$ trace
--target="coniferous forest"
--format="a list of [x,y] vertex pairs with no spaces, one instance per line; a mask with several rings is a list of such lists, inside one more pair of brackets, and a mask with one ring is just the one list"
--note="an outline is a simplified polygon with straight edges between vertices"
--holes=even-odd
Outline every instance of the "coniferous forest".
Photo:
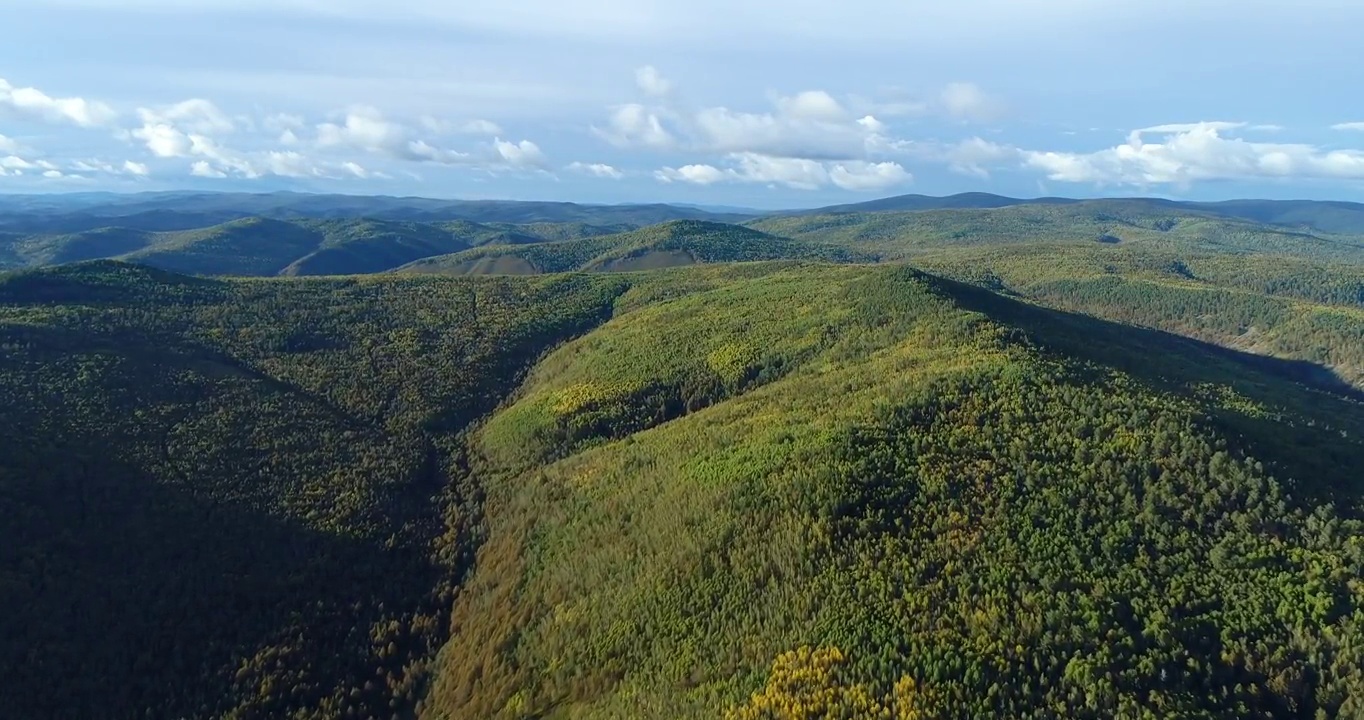
[[495,207],[448,217],[215,217],[193,227],[89,227],[85,218],[9,218],[0,247],[0,577],[0,692],[6,718],[738,718],[1364,718],[1364,236],[1338,216],[1290,227],[1245,209],[1097,200],[1089,203],[843,209],[738,218],[682,209]]

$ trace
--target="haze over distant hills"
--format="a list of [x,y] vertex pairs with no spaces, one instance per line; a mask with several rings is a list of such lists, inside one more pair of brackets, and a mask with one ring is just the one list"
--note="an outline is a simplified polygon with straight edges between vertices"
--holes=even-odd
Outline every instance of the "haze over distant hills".
[[252,216],[280,219],[365,217],[374,219],[428,222],[457,219],[493,223],[584,222],[607,225],[629,223],[638,226],[680,219],[701,219],[725,222],[771,215],[816,214],[997,208],[1028,204],[1119,203],[1207,213],[1265,223],[1306,228],[1335,233],[1364,233],[1364,203],[1305,200],[1238,200],[1199,202],[1136,197],[1091,199],[1053,197],[1017,198],[974,192],[939,197],[913,194],[894,196],[853,204],[771,211],[734,207],[658,203],[601,205],[542,201],[473,200],[280,192],[274,193],[218,193],[170,191],[132,194],[98,193],[0,195],[0,231],[31,233],[70,233],[112,226],[151,231],[186,230]]

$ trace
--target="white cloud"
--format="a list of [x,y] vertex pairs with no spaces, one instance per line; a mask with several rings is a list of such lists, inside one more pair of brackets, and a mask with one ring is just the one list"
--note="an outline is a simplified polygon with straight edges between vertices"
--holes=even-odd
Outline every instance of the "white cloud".
[[835,164],[829,172],[831,181],[837,186],[846,190],[861,191],[880,190],[912,181],[912,177],[900,164],[893,162],[867,163],[852,162]]
[[156,108],[139,108],[138,114],[144,126],[171,126],[202,135],[229,133],[234,131],[236,127],[231,119],[210,101],[202,99],[190,99],[173,105]]
[[614,145],[621,147],[634,147],[669,148],[675,145],[676,141],[672,134],[663,127],[661,117],[640,104],[627,104],[616,107],[610,118],[608,127],[604,129],[593,127],[593,132]]
[[1344,131],[1364,131],[1364,122],[1347,122],[1345,123],[1341,123],[1331,126],[1333,130]]
[[[513,142],[494,137],[492,142],[469,152],[436,146],[415,136],[413,129],[401,123],[387,120],[377,108],[362,106],[351,109],[346,115],[343,124],[324,123],[317,126],[317,145],[323,148],[358,150],[399,160],[454,165],[473,165],[486,167],[542,168],[547,163],[544,154],[536,144],[528,140]],[[491,122],[475,121],[474,129],[479,131],[495,128]],[[441,122],[433,118],[423,123],[429,128]]]
[[13,155],[5,157],[0,157],[0,168],[4,168],[10,170],[22,170],[35,169],[37,165],[20,157]]
[[0,78],[0,110],[7,110],[21,116],[53,122],[68,122],[84,127],[94,127],[106,124],[114,120],[117,114],[107,104],[78,97],[56,98],[31,87],[17,87]]
[[817,161],[805,158],[773,157],[750,152],[732,154],[731,159],[737,162],[737,178],[749,182],[772,183],[796,189],[808,190],[817,188],[828,183],[830,174],[823,164]]
[[996,119],[1002,110],[1001,104],[989,96],[976,85],[972,83],[957,82],[948,84],[942,91],[939,99],[946,113],[952,117],[966,120],[985,121]]
[[701,185],[708,185],[722,181],[733,176],[733,171],[724,171],[708,164],[693,164],[677,168],[665,167],[655,172],[655,176],[659,181],[667,183],[675,181],[684,182]]
[[367,169],[357,163],[348,161],[342,164],[342,168],[356,177],[362,179],[368,179],[373,175]]
[[157,157],[166,158],[184,157],[189,155],[192,144],[188,136],[169,124],[151,124],[132,131],[131,135],[143,141],[150,152]]
[[857,123],[871,133],[878,135],[887,132],[887,126],[872,115],[867,115],[856,121]]
[[18,142],[0,133],[0,152],[15,153],[23,152],[23,149]]
[[298,144],[300,141],[293,129],[284,129],[278,137],[279,144],[289,146]]
[[660,97],[668,95],[672,89],[672,83],[662,76],[658,70],[652,66],[644,66],[636,70],[635,75],[636,83],[640,90],[649,96]]
[[[751,152],[774,156],[836,160],[861,158],[865,155],[869,138],[875,135],[875,131],[856,121],[837,122],[824,119],[813,119],[805,115],[735,112],[723,107],[702,109],[694,118],[697,137],[695,143],[699,150],[718,153]],[[802,112],[815,112],[815,101],[778,101],[779,106],[798,108]],[[826,106],[824,112],[833,109]]]
[[142,176],[146,176],[150,174],[150,168],[145,164],[130,160],[126,160],[123,165],[123,171],[131,175]]
[[[688,110],[671,101],[653,109],[640,104],[618,105],[611,118],[610,130],[597,132],[617,146],[665,148],[684,147],[690,151],[722,157],[727,167],[705,162],[660,168],[654,175],[658,181],[708,185],[721,182],[759,183],[804,190],[830,186],[856,190],[881,188],[910,181],[911,176],[900,164],[872,157],[893,148],[885,136],[889,128],[873,115],[854,116],[840,101],[824,90],[806,90],[790,96],[776,96],[771,99],[772,109],[766,112],[743,112],[720,106]],[[662,125],[665,116],[681,135],[680,139]],[[637,78],[644,90],[649,83]]]
[[803,91],[792,97],[778,99],[777,104],[780,113],[791,118],[830,122],[837,122],[844,119],[847,113],[840,103],[825,91],[816,90],[814,91]]
[[228,177],[226,173],[213,167],[208,161],[196,161],[191,166],[191,175],[198,177],[207,178],[219,179]]
[[317,126],[317,143],[324,147],[340,146],[372,152],[382,152],[404,159],[421,159],[412,152],[406,129],[400,125],[386,120],[377,108],[362,106],[351,109],[346,115],[343,124],[324,123]]
[[509,165],[515,167],[530,168],[528,167],[543,168],[547,163],[544,154],[535,143],[525,140],[515,143],[496,138],[493,145],[499,157]]
[[655,173],[655,178],[663,182],[684,182],[701,185],[708,185],[725,181],[770,184],[794,189],[811,190],[831,185],[848,190],[878,190],[912,181],[912,176],[896,162],[871,163],[862,161],[824,162],[802,158],[773,157],[754,153],[733,153],[726,158],[735,166],[723,169],[707,164],[691,164],[679,168],[665,167]]
[[[1024,151],[1021,155],[1026,166],[1045,172],[1048,179],[1069,182],[1141,186],[1157,184],[1187,185],[1195,181],[1268,178],[1364,179],[1364,150],[1323,150],[1307,144],[1253,142],[1225,135],[1245,125],[1239,123],[1205,122],[1165,125],[1133,131],[1125,144],[1090,153]],[[1147,142],[1149,135],[1160,135],[1160,142]]]
[[568,170],[590,175],[601,178],[616,179],[620,179],[624,177],[624,173],[618,169],[610,165],[601,163],[590,163],[574,162],[567,166]]
[[66,177],[65,174],[58,170],[47,170],[42,173],[43,177],[51,179],[56,179]]

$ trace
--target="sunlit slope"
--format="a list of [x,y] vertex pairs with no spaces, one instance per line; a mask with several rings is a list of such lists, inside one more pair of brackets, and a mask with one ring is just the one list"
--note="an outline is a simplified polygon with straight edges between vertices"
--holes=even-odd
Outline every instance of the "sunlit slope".
[[738,225],[681,219],[624,233],[561,242],[514,246],[489,246],[446,256],[427,258],[400,268],[401,272],[456,274],[532,274],[575,271],[635,271],[701,264],[771,260],[820,260],[834,262],[864,262],[872,260],[874,256],[838,246],[811,243],[768,234]]
[[[1345,716],[1363,711],[1361,547],[1356,470],[1364,460],[1364,413],[1357,402],[1291,381],[1292,368],[1169,336],[1051,312],[904,269],[813,266],[706,283],[696,268],[651,275],[618,299],[616,318],[540,362],[516,397],[480,430],[478,467],[488,483],[487,534],[422,709],[423,717],[1250,717]],[[691,289],[683,295],[665,289],[681,278]]]

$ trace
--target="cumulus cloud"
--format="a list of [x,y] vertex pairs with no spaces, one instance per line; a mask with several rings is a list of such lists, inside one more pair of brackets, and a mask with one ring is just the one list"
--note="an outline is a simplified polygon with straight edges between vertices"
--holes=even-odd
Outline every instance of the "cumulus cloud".
[[590,163],[574,162],[567,166],[568,170],[601,178],[614,179],[620,179],[624,177],[624,173],[618,169],[610,165],[601,163]]
[[703,185],[713,184],[735,176],[733,171],[725,171],[708,164],[692,164],[677,168],[665,167],[655,172],[655,177],[662,182],[669,183],[675,181]]
[[[724,165],[702,162],[660,168],[653,175],[658,181],[708,185],[721,182],[761,183],[796,189],[812,189],[831,185],[849,190],[868,190],[908,182],[912,177],[900,164],[877,156],[892,145],[885,137],[888,127],[872,114],[857,115],[827,91],[813,89],[771,98],[770,110],[755,112],[736,110],[722,106],[689,109],[669,98],[652,107],[637,103],[615,106],[606,129],[594,128],[596,133],[618,147],[653,149],[681,149],[722,158]],[[646,68],[637,73],[637,83],[646,95],[661,96],[672,91],[653,81],[662,79],[654,69]]]
[[781,109],[776,113],[758,113],[736,112],[724,107],[707,108],[698,112],[694,119],[697,135],[695,145],[698,150],[717,153],[752,152],[775,156],[833,160],[862,158],[866,153],[868,141],[877,134],[879,127],[875,118],[851,121],[834,114],[836,104],[820,106],[819,101],[808,98],[804,100],[787,99],[777,101]]
[[846,190],[859,191],[880,190],[912,182],[912,176],[898,163],[888,161],[876,163],[853,162],[836,164],[830,169],[830,178],[834,185]]
[[[414,129],[402,123],[386,119],[377,108],[363,106],[350,109],[342,123],[324,123],[317,126],[317,143],[320,147],[357,150],[398,160],[453,165],[473,165],[491,169],[501,168],[542,169],[548,164],[543,152],[535,143],[528,140],[513,142],[494,137],[491,143],[466,151],[438,146],[416,136]],[[495,129],[494,124],[475,120],[474,130]],[[428,128],[437,121],[423,122]]]
[[150,168],[145,164],[130,160],[126,160],[122,166],[124,171],[129,174],[139,176],[146,176],[150,174]]
[[23,151],[21,145],[16,141],[0,133],[0,152],[13,153],[18,153]]
[[[1231,132],[1244,126],[1240,123],[1204,122],[1166,125],[1132,131],[1125,144],[1089,153],[1024,151],[1021,155],[1027,166],[1044,172],[1048,179],[1067,182],[1143,186],[1157,184],[1187,185],[1195,181],[1270,178],[1364,179],[1364,150],[1324,150],[1308,144],[1254,142],[1231,136]],[[1153,143],[1148,136],[1159,136]]]
[[635,74],[636,84],[648,96],[661,97],[668,95],[672,89],[672,83],[661,75],[657,69],[652,66],[644,66],[636,70]]
[[898,163],[888,161],[876,163],[861,161],[825,162],[804,158],[773,157],[756,153],[732,153],[726,158],[733,166],[724,169],[708,164],[693,164],[676,168],[665,167],[655,172],[655,178],[663,182],[682,182],[700,185],[708,185],[725,181],[768,184],[800,190],[812,190],[832,184],[846,190],[860,191],[877,190],[910,182],[913,177]]
[[664,128],[660,115],[639,104],[618,105],[612,113],[606,128],[592,127],[593,132],[617,147],[647,147],[659,149],[672,148],[676,143],[674,136]]
[[498,156],[509,165],[514,167],[531,168],[542,168],[546,166],[547,162],[543,153],[535,143],[525,140],[515,143],[496,138],[493,145]]
[[807,120],[831,122],[837,122],[846,118],[847,112],[838,101],[826,92],[821,90],[803,91],[792,97],[778,98],[777,105],[780,113],[788,117]]
[[117,117],[117,113],[106,104],[77,97],[57,98],[31,87],[17,87],[4,79],[0,79],[0,109],[24,117],[52,122],[70,123],[83,127],[94,127],[108,124]]
[[1341,131],[1364,131],[1364,122],[1347,122],[1333,125],[1331,129]]
[[208,161],[195,161],[191,166],[191,175],[196,177],[218,179],[226,178],[228,174],[214,167]]

